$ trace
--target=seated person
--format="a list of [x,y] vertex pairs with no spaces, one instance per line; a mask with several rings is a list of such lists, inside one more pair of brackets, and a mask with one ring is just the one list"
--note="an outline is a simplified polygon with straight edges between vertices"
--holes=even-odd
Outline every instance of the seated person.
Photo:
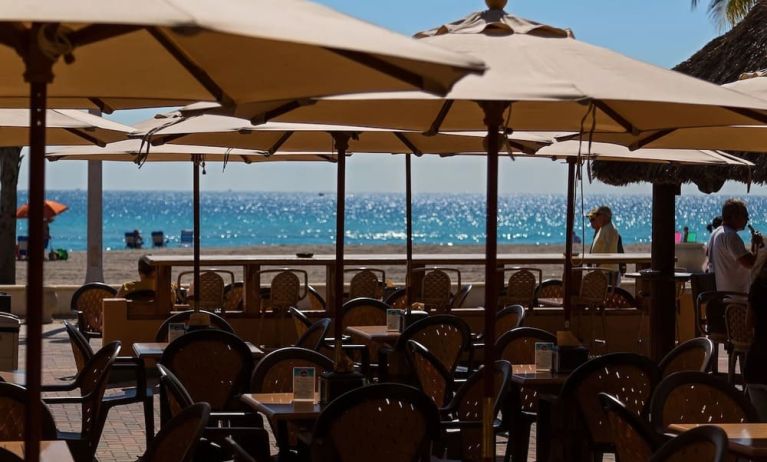
[[[156,291],[155,268],[142,259],[139,259],[138,266],[139,280],[124,283],[118,291],[116,297],[119,298],[129,298],[130,294],[141,291]],[[176,299],[176,291],[171,283],[170,289],[171,293],[170,300],[175,303]]]

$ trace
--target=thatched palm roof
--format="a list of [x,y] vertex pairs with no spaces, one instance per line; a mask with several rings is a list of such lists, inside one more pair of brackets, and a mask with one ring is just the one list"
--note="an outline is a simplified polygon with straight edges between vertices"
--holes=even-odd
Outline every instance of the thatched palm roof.
[[[734,81],[743,73],[767,68],[767,0],[761,0],[740,23],[723,35],[713,40],[687,60],[675,67],[674,70],[718,84],[722,84]],[[710,193],[718,191],[726,180],[749,182],[767,183],[767,155],[751,153],[737,154],[756,164],[751,170],[740,167],[704,167],[617,163],[613,162],[595,161],[591,167],[596,178],[605,183],[619,186],[639,182],[674,183],[695,183],[702,192]]]

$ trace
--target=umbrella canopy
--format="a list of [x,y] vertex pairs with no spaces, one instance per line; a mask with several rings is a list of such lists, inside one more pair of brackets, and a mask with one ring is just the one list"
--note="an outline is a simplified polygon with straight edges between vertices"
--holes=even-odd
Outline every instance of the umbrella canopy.
[[112,109],[177,105],[200,100],[229,102],[293,100],[309,97],[354,92],[423,89],[443,93],[467,72],[482,71],[481,61],[412,40],[384,29],[303,0],[230,0],[223,3],[213,0],[138,0],[130,2],[101,2],[90,0],[74,0],[59,4],[41,0],[3,0],[0,4],[0,44],[0,59],[4,64],[0,77],[0,105],[28,107],[28,88],[23,79],[25,69],[23,45],[29,36],[42,39],[46,54],[55,61],[52,71],[55,78],[48,89],[49,107],[98,107],[106,112]]
[[[52,200],[44,200],[44,220],[48,222],[52,221],[54,217],[68,210],[70,208],[66,205]],[[17,210],[16,215],[17,218],[28,218],[29,210],[29,204],[24,204]]]
[[[55,145],[74,145],[91,144],[104,145],[111,142],[125,139],[128,133],[135,129],[79,110],[61,110],[48,110],[46,116],[47,120],[46,137],[49,143]],[[0,146],[26,146],[29,141],[29,130],[30,114],[28,109],[0,109]]]
[[[244,119],[214,115],[200,115],[186,118],[171,118],[165,126],[155,126],[147,131],[136,131],[133,136],[147,137],[156,146],[168,142],[201,146],[213,146],[264,150],[268,152],[321,152],[332,148],[330,133],[349,133],[354,135],[349,141],[349,149],[355,152],[382,153],[424,153],[439,154],[477,151],[486,149],[484,135],[476,133],[444,134],[429,136],[417,132],[347,126],[272,122],[254,126]],[[551,135],[526,132],[516,132],[503,138],[511,150],[532,153],[553,141]]]

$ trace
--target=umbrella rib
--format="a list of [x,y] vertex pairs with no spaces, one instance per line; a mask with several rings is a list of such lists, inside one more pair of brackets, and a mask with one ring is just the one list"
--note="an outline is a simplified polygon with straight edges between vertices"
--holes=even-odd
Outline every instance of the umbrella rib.
[[410,150],[410,152],[414,154],[419,157],[423,155],[423,152],[419,149],[408,139],[404,133],[398,132],[393,132],[395,136],[401,141],[404,146]]
[[606,103],[601,100],[594,100],[593,103],[598,108],[622,127],[628,132],[636,135],[639,131],[637,128]]
[[110,114],[114,112],[114,108],[105,103],[102,99],[93,97],[95,98],[87,98],[95,105],[104,113]]
[[292,100],[275,108],[253,117],[250,120],[253,125],[259,125],[265,123],[274,118],[298,108],[316,103],[316,101],[308,99],[298,99],[296,100]]
[[506,141],[508,145],[524,153],[524,154],[533,155],[536,153],[536,150],[522,144],[516,141],[507,138]]
[[106,147],[106,143],[102,140],[86,133],[79,129],[73,128],[65,128],[66,131],[89,142],[91,144],[93,144],[103,148]]
[[74,48],[90,44],[133,32],[144,28],[136,25],[94,24],[82,28],[69,34],[69,39]]
[[346,50],[333,48],[326,48],[327,50],[388,75],[394,78],[407,83],[419,89],[439,93],[443,95],[449,90],[435,81],[428,80],[428,90],[426,86],[427,83],[423,77],[413,72],[371,55],[350,50]]
[[337,162],[337,158],[332,155],[324,154],[318,154],[318,158],[319,157],[328,161],[332,163],[336,163]]
[[194,79],[201,85],[219,102],[223,105],[231,105],[235,101],[228,95],[224,91],[215,81],[215,80],[180,49],[174,44],[172,40],[156,27],[152,27],[147,30],[181,66],[185,68]]
[[744,116],[755,120],[762,124],[767,123],[767,115],[757,111],[751,109],[731,107],[726,107],[731,111]]
[[632,151],[642,148],[647,145],[660,139],[676,131],[676,129],[662,129],[664,130],[659,130],[652,133],[648,136],[633,143],[629,145],[629,149]]
[[280,137],[268,151],[269,155],[272,155],[277,152],[284,143],[292,136],[294,132],[292,131],[285,131],[287,132],[283,133]]
[[441,126],[450,110],[455,100],[446,100],[443,104],[440,110],[435,119],[428,130],[423,133],[427,136],[433,136],[438,134],[440,130]]

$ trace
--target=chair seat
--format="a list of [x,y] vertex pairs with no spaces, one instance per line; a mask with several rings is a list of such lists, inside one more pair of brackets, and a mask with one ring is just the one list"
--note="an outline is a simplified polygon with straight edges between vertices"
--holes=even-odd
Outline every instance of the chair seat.
[[[110,394],[104,396],[103,401],[107,406],[112,406],[132,403],[141,402],[142,400],[137,394],[137,389],[135,388],[126,388],[117,393]],[[147,387],[146,392],[146,399],[152,399],[153,395],[153,387]]]

